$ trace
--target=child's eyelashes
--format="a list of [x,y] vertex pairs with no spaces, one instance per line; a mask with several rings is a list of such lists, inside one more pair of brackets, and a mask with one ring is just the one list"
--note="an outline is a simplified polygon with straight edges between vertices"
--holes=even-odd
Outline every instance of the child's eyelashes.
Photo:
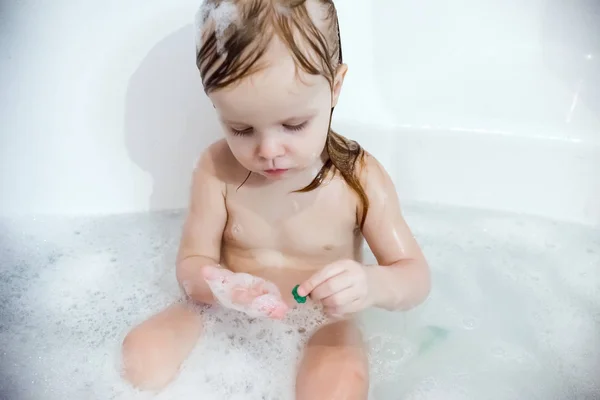
[[[236,136],[247,136],[252,134],[254,130],[250,127],[251,128],[241,129],[236,129],[231,127],[229,128],[232,134]],[[308,123],[308,121],[302,122],[304,123],[294,125],[286,124],[282,125],[285,130],[296,132],[300,131],[305,128]]]
[[303,129],[307,124],[307,122],[303,122],[303,123],[295,125],[283,125],[285,129],[292,131],[299,131]]
[[242,130],[238,130],[233,128],[230,128],[231,131],[233,135],[238,136],[243,136],[250,135],[253,131],[253,129],[251,128],[247,128]]

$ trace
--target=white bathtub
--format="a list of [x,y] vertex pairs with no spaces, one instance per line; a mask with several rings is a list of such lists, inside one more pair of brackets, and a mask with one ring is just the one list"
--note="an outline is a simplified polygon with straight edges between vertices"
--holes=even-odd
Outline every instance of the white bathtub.
[[[340,132],[360,142],[383,162],[395,181],[408,220],[432,265],[434,289],[428,302],[406,315],[374,311],[364,316],[365,337],[371,351],[372,399],[596,399],[600,394],[600,180],[600,104],[598,100],[600,46],[580,39],[578,26],[556,16],[585,12],[582,6],[556,8],[559,2],[465,1],[451,7],[443,0],[426,3],[381,1],[339,4],[345,59],[351,67],[333,125]],[[165,2],[136,0],[123,2],[55,2],[51,5],[11,4],[1,16],[0,133],[0,399],[117,399],[148,398],[129,389],[118,377],[118,345],[127,328],[172,302],[178,292],[172,267],[192,165],[200,151],[219,135],[212,108],[203,95],[194,63],[192,18],[198,2],[189,0]],[[286,326],[272,325],[266,339],[257,326],[247,326],[244,335],[224,321],[201,342],[184,366],[180,378],[157,399],[201,394],[206,398],[284,398],[293,381],[293,372],[281,373],[294,361],[296,332],[288,336]],[[222,349],[223,339],[248,341],[285,356],[275,362],[268,351],[247,347]],[[220,381],[231,391],[224,397],[214,388]]]

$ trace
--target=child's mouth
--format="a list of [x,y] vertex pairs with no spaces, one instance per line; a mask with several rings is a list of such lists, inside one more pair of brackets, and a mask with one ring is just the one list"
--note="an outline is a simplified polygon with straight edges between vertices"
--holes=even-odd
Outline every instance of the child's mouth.
[[279,176],[283,174],[289,170],[287,169],[269,169],[264,171],[267,174],[273,176]]

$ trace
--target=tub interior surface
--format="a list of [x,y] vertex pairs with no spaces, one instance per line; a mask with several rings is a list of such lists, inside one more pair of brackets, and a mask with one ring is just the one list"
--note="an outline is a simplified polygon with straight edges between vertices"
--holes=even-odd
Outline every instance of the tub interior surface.
[[[600,395],[597,373],[600,369],[600,229],[514,214],[418,203],[405,206],[405,215],[432,266],[433,290],[427,303],[407,313],[391,313],[377,310],[366,313],[360,320],[370,352],[372,400],[418,399],[597,399]],[[183,366],[179,378],[157,396],[132,390],[119,379],[119,343],[130,328],[175,300],[178,294],[173,265],[183,219],[181,210],[89,218],[43,217],[0,220],[0,399],[172,399],[181,398],[226,399],[291,399],[295,367],[301,345],[314,325],[299,312],[282,322],[250,322],[239,314],[216,309],[205,311],[208,321],[205,334]]]

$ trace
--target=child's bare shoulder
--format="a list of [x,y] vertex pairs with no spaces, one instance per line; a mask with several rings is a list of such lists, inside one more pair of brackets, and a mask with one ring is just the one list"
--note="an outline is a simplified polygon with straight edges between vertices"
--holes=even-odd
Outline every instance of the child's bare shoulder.
[[248,173],[246,169],[242,167],[231,152],[229,147],[225,139],[220,139],[207,147],[201,154],[195,168],[195,175],[199,175],[212,178],[219,181],[224,184],[233,183],[245,178]]
[[375,188],[380,188],[393,184],[390,175],[378,159],[373,155],[365,150],[364,153],[364,158],[362,168],[359,169],[359,178],[361,182],[365,187]]

